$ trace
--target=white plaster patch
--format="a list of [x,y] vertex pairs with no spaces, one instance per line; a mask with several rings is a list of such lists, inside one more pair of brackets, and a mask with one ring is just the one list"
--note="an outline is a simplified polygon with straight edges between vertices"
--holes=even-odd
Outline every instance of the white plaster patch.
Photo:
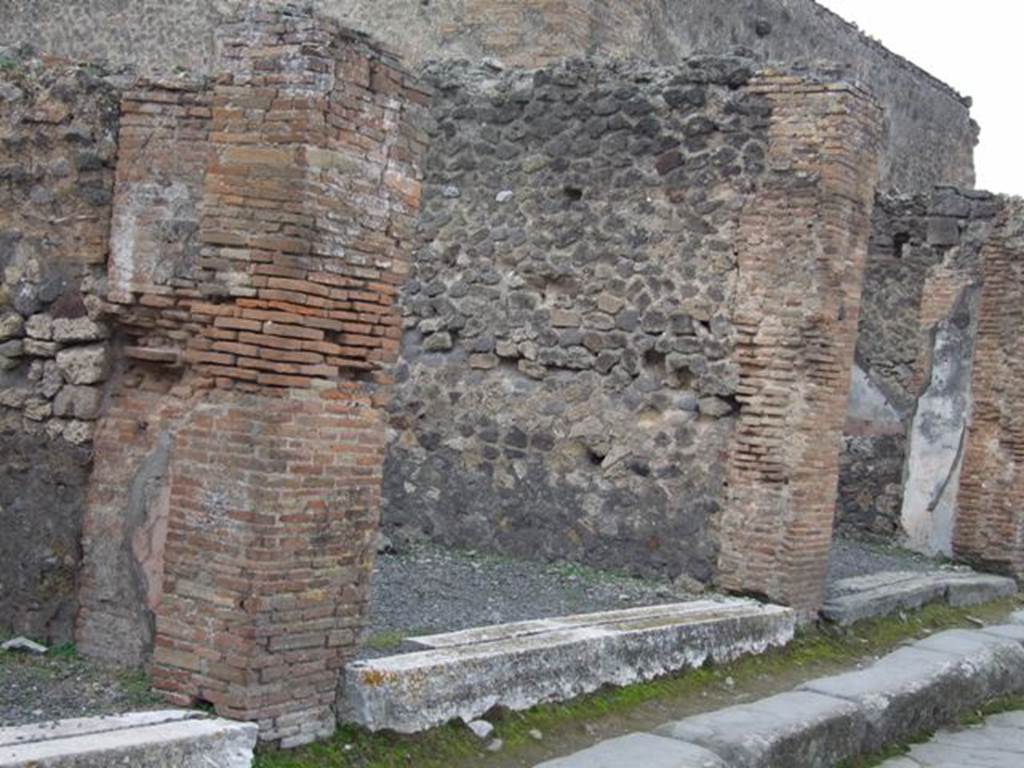
[[[930,382],[919,400],[911,428],[905,472],[905,487],[901,518],[908,548],[927,554],[951,556],[956,513],[956,500],[963,457],[963,444],[971,410],[970,384],[974,341],[974,320],[972,311],[970,322],[944,321],[936,327]],[[951,314],[964,319],[974,290],[969,289],[961,295]]]

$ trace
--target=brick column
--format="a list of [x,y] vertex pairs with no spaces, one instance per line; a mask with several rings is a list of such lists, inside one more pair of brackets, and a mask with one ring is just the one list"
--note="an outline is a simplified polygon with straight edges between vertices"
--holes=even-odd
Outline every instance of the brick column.
[[[419,205],[419,159],[425,143],[417,114],[426,97],[392,59],[361,37],[309,13],[307,4],[278,3],[265,10],[253,4],[217,31],[218,73],[211,81],[176,90],[168,83],[149,83],[126,96],[125,115],[133,127],[119,163],[110,297],[122,340],[120,388],[100,433],[123,443],[124,468],[104,463],[92,483],[123,477],[129,488],[158,453],[164,467],[149,480],[156,490],[140,501],[130,492],[94,493],[93,518],[108,520],[139,505],[140,529],[123,534],[126,541],[146,539],[144,563],[133,549],[114,565],[126,577],[145,564],[147,609],[155,618],[152,675],[155,689],[180,706],[209,701],[224,716],[259,722],[262,739],[291,747],[332,733],[338,673],[353,651],[365,616],[379,510],[385,431],[381,411],[401,331],[396,299],[409,267],[411,238]],[[80,623],[80,636],[99,639],[103,616],[118,613],[96,600],[86,601],[95,608]],[[129,611],[133,653],[145,655],[148,628]],[[113,656],[117,642],[94,642],[97,652]]]
[[727,502],[721,518],[720,584],[728,590],[759,595],[811,613],[822,601],[832,529],[842,431],[849,386],[879,153],[880,112],[872,100],[851,86],[810,84],[797,78],[766,75],[749,86],[772,107],[767,176],[749,200],[742,215],[737,242],[739,271],[735,320],[739,333],[736,352],[741,370],[740,413],[730,452]]
[[179,704],[210,701],[223,716],[260,722],[261,738],[291,745],[333,732],[337,675],[354,648],[365,615],[378,515],[385,434],[380,413],[361,383],[327,389],[291,389],[277,396],[214,390],[194,408],[176,436],[170,483],[170,516],[164,560],[163,594],[157,616],[153,671],[154,687]]
[[973,411],[967,433],[954,536],[954,554],[980,566],[1024,578],[1024,334],[1024,240],[1021,236],[1022,206],[1010,200],[994,237],[981,250],[982,289],[971,386]]

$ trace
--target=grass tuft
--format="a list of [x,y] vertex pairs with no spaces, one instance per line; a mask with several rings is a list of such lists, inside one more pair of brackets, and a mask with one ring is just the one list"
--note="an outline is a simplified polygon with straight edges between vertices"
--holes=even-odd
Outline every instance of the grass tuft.
[[49,649],[47,655],[51,658],[69,660],[75,660],[79,658],[76,645],[71,642],[67,642]]

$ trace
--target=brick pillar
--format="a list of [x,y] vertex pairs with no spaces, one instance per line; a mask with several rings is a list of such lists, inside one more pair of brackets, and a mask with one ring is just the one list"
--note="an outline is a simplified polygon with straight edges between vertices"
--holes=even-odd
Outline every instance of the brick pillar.
[[1022,206],[1010,201],[994,237],[981,249],[982,289],[971,386],[973,411],[967,434],[954,537],[954,555],[990,569],[1020,578],[1024,577],[1024,334],[1024,238],[1011,236],[1013,230],[1021,231]]
[[[365,615],[379,509],[385,433],[382,410],[401,331],[396,300],[406,275],[420,192],[419,158],[426,142],[417,115],[426,98],[393,59],[362,38],[308,12],[308,4],[278,3],[264,10],[253,3],[217,31],[218,71],[209,85],[144,84],[124,99],[129,141],[119,159],[109,311],[117,318],[123,363],[118,392],[101,430],[126,465],[107,462],[92,483],[121,478],[131,487],[155,459],[162,461],[150,500],[132,492],[94,493],[93,517],[98,520],[133,513],[141,530],[120,534],[128,542],[144,536],[147,610],[156,617],[151,669],[155,689],[178,705],[209,702],[224,716],[259,722],[262,739],[293,747],[333,732],[338,672],[354,650]],[[91,600],[96,609],[80,622],[81,637],[99,638],[104,616],[117,613]],[[146,653],[146,621],[128,611],[133,653]],[[130,547],[122,561],[103,564],[128,578],[141,564]]]
[[333,732],[337,676],[354,647],[365,616],[378,515],[385,435],[381,415],[361,383],[329,388],[291,389],[273,396],[215,389],[194,408],[176,436],[170,483],[170,516],[164,560],[163,596],[158,609],[153,671],[154,687],[182,705],[208,700],[224,716],[260,722],[262,738],[292,745]]
[[201,328],[189,338],[186,361],[218,387],[193,412],[178,434],[170,481],[170,518],[153,671],[154,685],[182,703],[204,698],[225,715],[260,722],[262,738],[292,746],[333,732],[337,675],[352,652],[365,615],[384,455],[384,427],[372,394],[383,379],[374,373],[397,354],[401,329],[395,299],[408,268],[408,244],[420,195],[415,165],[422,143],[404,108],[419,97],[394,63],[357,38],[288,6],[269,12],[255,10],[220,32],[217,48],[226,72],[213,86],[210,155],[203,196],[201,265],[216,273],[210,302],[190,307]]
[[861,286],[879,158],[880,114],[874,102],[855,88],[842,85],[814,85],[794,77],[762,76],[749,87],[772,107],[767,175],[744,208],[737,240],[739,271],[735,320],[739,332],[736,352],[741,371],[740,412],[730,452],[727,502],[721,518],[720,585],[733,591],[760,595],[812,613],[822,601],[831,538],[842,433],[856,336]]

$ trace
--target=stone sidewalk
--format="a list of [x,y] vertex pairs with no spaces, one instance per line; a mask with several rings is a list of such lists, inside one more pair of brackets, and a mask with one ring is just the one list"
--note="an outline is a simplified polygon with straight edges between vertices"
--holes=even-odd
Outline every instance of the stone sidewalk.
[[110,768],[117,766],[136,768],[250,768],[259,729],[255,723],[245,723],[210,717],[198,712],[182,710],[165,710],[104,717],[71,719],[10,728],[0,728],[0,768]]
[[[864,668],[807,682],[793,691],[669,723],[648,734],[635,734],[609,741],[570,756],[544,763],[542,768],[828,768],[912,741],[916,736],[956,724],[961,718],[990,702],[1024,694],[1024,611],[1013,615],[1009,624],[970,630],[947,630],[902,647]],[[1012,717],[990,719],[1001,750],[1017,750],[1009,762],[999,762],[1000,752],[979,752],[975,762],[964,761],[969,748],[985,749],[985,741],[969,730],[956,735],[939,734],[937,745],[916,747],[909,757],[887,763],[888,768],[951,768],[1024,766],[1024,730],[1010,728]],[[943,748],[954,737],[963,741],[962,754]],[[917,755],[940,761],[916,763]]]
[[982,726],[953,731],[941,731],[926,743],[914,746],[906,756],[889,760],[879,768],[1021,768],[1024,764],[1024,711],[1014,711],[988,717]]

